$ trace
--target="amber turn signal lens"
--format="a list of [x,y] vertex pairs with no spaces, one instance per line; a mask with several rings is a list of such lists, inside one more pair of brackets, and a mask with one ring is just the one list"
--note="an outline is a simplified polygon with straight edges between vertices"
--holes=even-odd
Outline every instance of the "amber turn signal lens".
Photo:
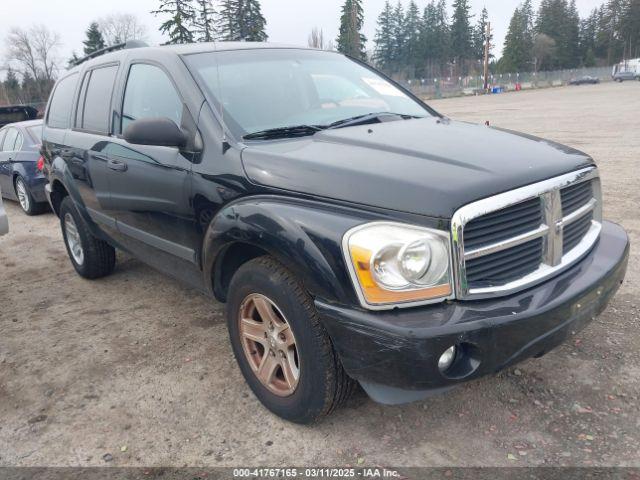
[[440,285],[403,291],[394,291],[381,288],[374,279],[371,270],[371,259],[373,252],[361,247],[353,246],[350,251],[356,274],[363,294],[368,304],[377,305],[413,302],[435,298],[442,298],[450,296],[452,292],[450,284]]

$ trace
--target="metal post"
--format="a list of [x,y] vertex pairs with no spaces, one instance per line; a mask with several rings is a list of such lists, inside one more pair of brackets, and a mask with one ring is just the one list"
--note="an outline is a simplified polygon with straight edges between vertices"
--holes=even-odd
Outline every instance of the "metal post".
[[491,30],[491,26],[490,22],[487,22],[486,31],[486,37],[484,57],[484,89],[486,93],[488,91],[489,79],[489,58],[490,46]]

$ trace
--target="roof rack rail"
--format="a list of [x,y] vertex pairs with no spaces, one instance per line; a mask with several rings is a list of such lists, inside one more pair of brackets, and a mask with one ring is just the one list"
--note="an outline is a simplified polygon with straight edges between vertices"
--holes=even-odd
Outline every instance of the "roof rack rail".
[[79,59],[71,64],[75,67],[87,61],[105,54],[108,53],[120,50],[127,49],[139,48],[148,47],[148,44],[142,41],[138,40],[130,40],[126,42],[114,45],[98,50],[84,57]]

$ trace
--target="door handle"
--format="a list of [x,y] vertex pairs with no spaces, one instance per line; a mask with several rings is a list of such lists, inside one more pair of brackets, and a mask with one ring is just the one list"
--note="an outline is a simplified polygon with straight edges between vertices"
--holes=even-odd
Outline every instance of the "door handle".
[[100,154],[93,154],[93,157],[98,160],[108,162],[108,158],[106,155]]
[[110,159],[109,159],[107,164],[108,168],[114,171],[121,172],[125,172],[128,168],[128,167],[126,163]]

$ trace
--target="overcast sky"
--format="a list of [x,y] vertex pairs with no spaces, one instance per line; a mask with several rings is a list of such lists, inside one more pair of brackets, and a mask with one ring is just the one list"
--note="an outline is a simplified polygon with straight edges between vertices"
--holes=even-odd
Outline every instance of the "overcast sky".
[[[159,43],[164,39],[157,31],[162,19],[148,13],[159,5],[159,0],[109,0],[105,1],[77,0],[0,0],[0,65],[4,64],[5,39],[10,27],[15,25],[23,27],[33,24],[45,24],[60,33],[63,43],[59,55],[66,60],[74,50],[81,54],[84,32],[91,21],[108,14],[122,12],[136,14],[148,28],[149,43]],[[270,41],[300,45],[306,45],[309,32],[316,26],[324,30],[326,38],[334,39],[337,35],[340,9],[345,0],[261,0],[263,11],[267,20],[267,27]],[[473,13],[477,15],[486,5],[494,30],[496,47],[493,54],[500,56],[510,17],[521,0],[470,0]],[[364,0],[365,18],[365,34],[369,40],[367,47],[371,49],[377,20],[386,0]],[[582,17],[601,4],[603,0],[576,0]],[[429,0],[416,0],[422,9]],[[533,0],[537,8],[540,0]],[[406,6],[409,0],[403,0]]]

